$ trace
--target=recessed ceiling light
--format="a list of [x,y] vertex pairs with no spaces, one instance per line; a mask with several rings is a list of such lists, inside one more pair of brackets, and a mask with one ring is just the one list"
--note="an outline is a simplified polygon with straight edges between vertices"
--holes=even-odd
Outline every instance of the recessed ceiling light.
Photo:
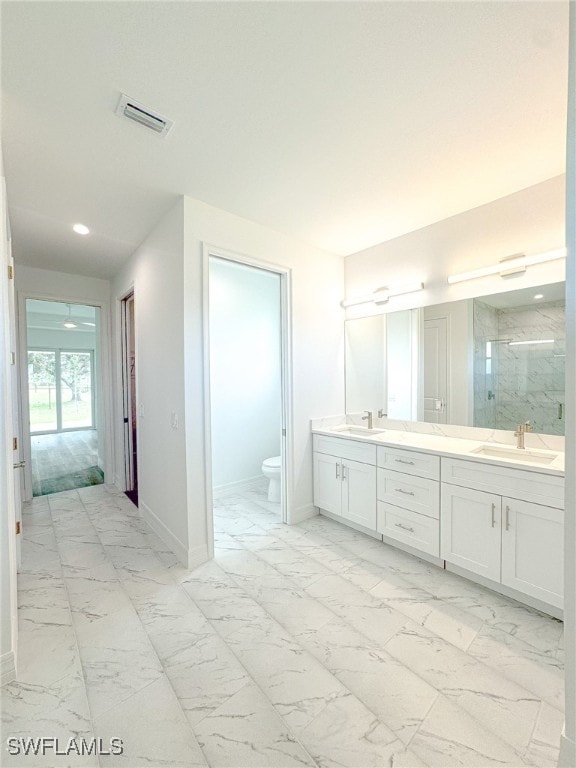
[[70,320],[68,320],[63,323],[63,324],[65,328],[72,329],[77,327],[77,324],[74,322]]
[[536,300],[544,298],[544,295],[540,293],[539,293],[535,295],[534,294],[534,299]]
[[90,231],[88,227],[80,223],[77,223],[72,226],[74,232],[81,235],[85,235],[89,234]]

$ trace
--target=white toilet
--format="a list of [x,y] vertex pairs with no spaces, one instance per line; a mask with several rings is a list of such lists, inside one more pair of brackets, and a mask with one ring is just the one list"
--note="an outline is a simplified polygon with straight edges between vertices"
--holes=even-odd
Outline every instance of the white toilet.
[[262,474],[269,479],[268,498],[269,502],[275,502],[279,503],[281,500],[281,456],[276,456],[264,460],[262,466]]

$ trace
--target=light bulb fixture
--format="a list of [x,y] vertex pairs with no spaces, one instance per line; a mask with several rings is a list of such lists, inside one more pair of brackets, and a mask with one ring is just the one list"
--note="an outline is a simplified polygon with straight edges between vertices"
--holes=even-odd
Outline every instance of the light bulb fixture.
[[508,342],[508,346],[531,345],[548,344],[552,344],[556,341],[553,339],[542,339],[538,340],[532,340],[512,341]]
[[535,299],[533,300],[538,300],[544,298],[544,295],[540,293],[539,294],[535,294],[533,298]]
[[566,248],[561,248],[542,253],[530,255],[518,254],[502,259],[496,264],[468,272],[454,275],[448,276],[447,280],[449,284],[453,284],[465,281],[495,275],[499,275],[502,277],[506,277],[524,272],[527,267],[565,258],[567,254]]
[[408,284],[401,285],[394,287],[381,287],[368,296],[360,297],[355,299],[343,300],[340,305],[344,308],[369,303],[373,303],[377,305],[381,305],[387,303],[390,298],[397,296],[415,292],[422,290],[424,287],[424,282],[415,282]]
[[75,223],[72,228],[75,233],[82,235],[88,235],[90,231],[88,227],[83,224],[79,223]]
[[77,324],[72,320],[71,315],[71,306],[72,305],[68,304],[68,316],[63,323],[63,326],[68,329],[72,329],[77,328]]

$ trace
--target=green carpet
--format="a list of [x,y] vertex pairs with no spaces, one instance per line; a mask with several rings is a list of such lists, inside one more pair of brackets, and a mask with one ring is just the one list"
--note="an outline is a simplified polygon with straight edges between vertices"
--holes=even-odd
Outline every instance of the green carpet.
[[86,469],[67,474],[56,478],[52,478],[34,483],[33,494],[35,496],[45,495],[104,483],[104,475],[101,469],[97,466],[93,466]]

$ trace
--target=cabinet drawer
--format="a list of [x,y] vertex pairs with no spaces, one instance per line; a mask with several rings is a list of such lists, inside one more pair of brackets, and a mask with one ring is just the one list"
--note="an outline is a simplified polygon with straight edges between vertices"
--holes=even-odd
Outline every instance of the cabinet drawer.
[[397,472],[379,467],[377,479],[377,495],[379,500],[431,517],[438,519],[439,515],[440,493],[438,481],[419,477],[401,472]]
[[378,446],[377,457],[379,467],[416,475],[420,477],[438,480],[440,476],[440,456],[416,452],[416,451],[392,448],[385,446]]
[[336,438],[314,434],[313,437],[313,450],[320,453],[328,454],[342,458],[374,465],[376,464],[376,446],[371,444],[352,440],[345,438]]
[[379,501],[377,509],[377,529],[383,536],[400,541],[430,555],[438,557],[440,552],[439,529],[439,521],[419,514],[409,510],[404,509]]
[[556,476],[541,474],[535,471],[530,471],[476,462],[442,457],[442,481],[454,485],[476,489],[517,499],[543,504],[547,506],[562,509],[564,508],[564,478]]

